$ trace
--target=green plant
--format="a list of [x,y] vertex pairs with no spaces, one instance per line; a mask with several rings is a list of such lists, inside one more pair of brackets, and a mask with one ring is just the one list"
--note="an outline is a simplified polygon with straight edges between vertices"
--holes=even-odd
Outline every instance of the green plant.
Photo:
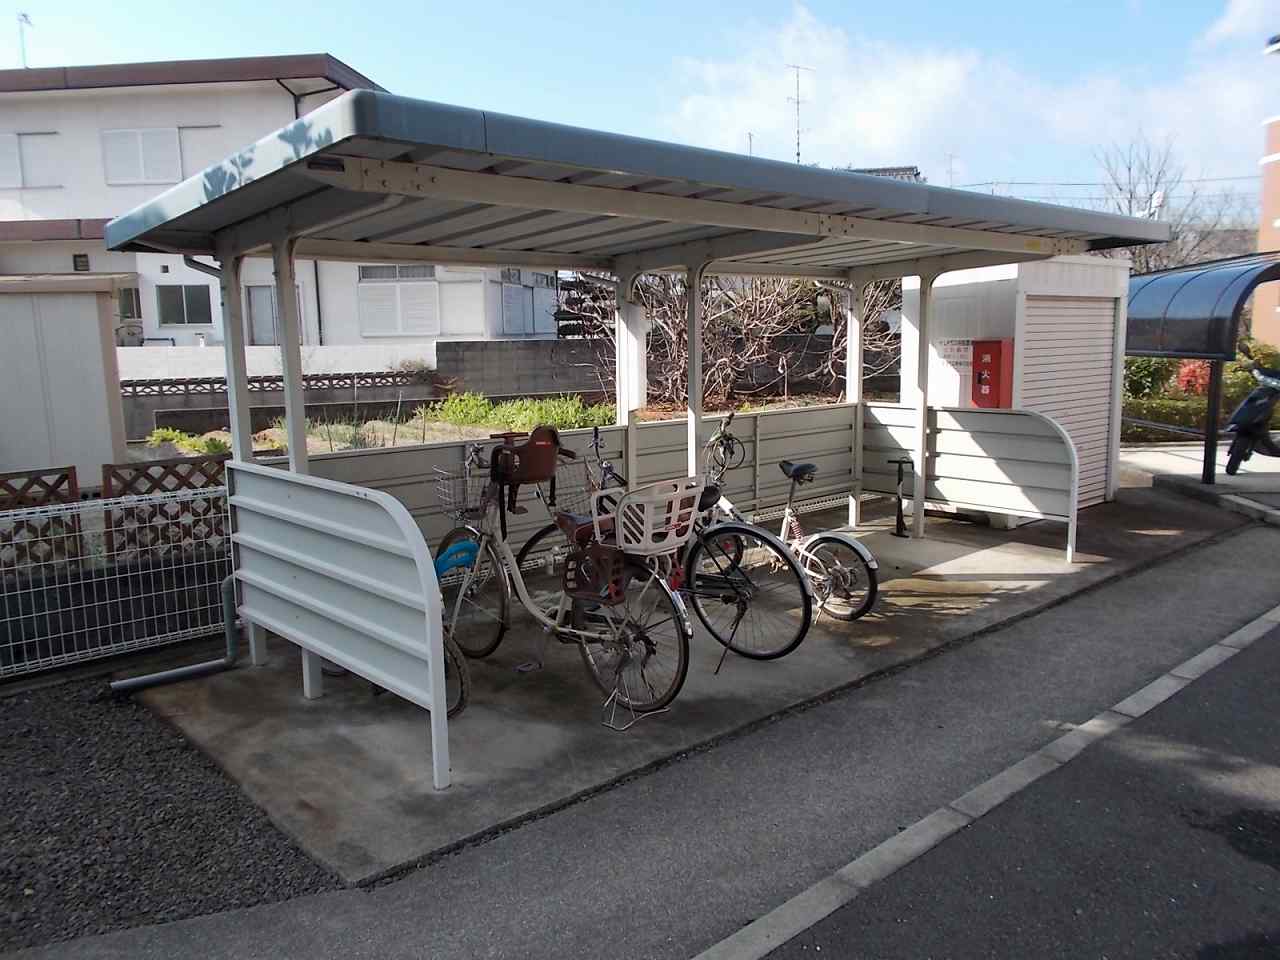
[[1145,399],[1159,396],[1167,390],[1178,370],[1179,361],[1175,359],[1144,357],[1130,357],[1125,360],[1124,383],[1124,393],[1126,397]]
[[172,427],[157,427],[151,431],[147,438],[147,445],[151,447],[158,447],[168,443],[180,448],[184,444],[195,438],[193,435]]
[[432,407],[431,419],[458,426],[484,424],[488,423],[493,409],[493,404],[482,394],[470,392],[452,394]]
[[231,446],[222,438],[214,436],[197,437],[193,446],[195,452],[210,456],[215,456],[232,453]]

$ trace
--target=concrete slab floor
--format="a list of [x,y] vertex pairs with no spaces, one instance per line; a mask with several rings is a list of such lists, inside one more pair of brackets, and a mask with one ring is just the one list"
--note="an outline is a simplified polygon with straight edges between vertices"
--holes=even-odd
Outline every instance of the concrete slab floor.
[[350,882],[366,880],[563,803],[588,791],[997,624],[1046,606],[1088,586],[1240,525],[1243,518],[1151,488],[1123,490],[1119,501],[1082,511],[1076,564],[1065,564],[1063,525],[1037,522],[1009,532],[948,519],[931,520],[924,542],[893,538],[883,509],[858,534],[881,559],[881,598],[873,613],[852,625],[820,620],[794,655],[764,664],[730,656],[715,674],[722,648],[697,627],[688,678],[670,713],[646,719],[622,734],[600,724],[600,697],[573,647],[552,644],[542,671],[521,675],[513,668],[527,659],[535,633],[528,619],[519,620],[491,659],[471,662],[473,685],[470,707],[449,726],[454,785],[442,793],[431,789],[426,714],[390,694],[374,697],[367,682],[355,677],[327,678],[324,698],[308,702],[301,696],[300,657],[289,643],[272,639],[269,664],[148,691],[142,697],[215,759],[305,850]]

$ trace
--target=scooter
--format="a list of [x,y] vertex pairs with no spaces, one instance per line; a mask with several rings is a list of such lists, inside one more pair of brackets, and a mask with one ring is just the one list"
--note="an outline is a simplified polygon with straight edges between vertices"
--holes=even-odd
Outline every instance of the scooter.
[[[1225,431],[1234,435],[1229,451],[1226,469],[1227,475],[1235,475],[1241,463],[1247,460],[1256,452],[1273,457],[1280,457],[1280,449],[1271,438],[1269,426],[1273,411],[1280,398],[1280,371],[1263,367],[1254,360],[1250,371],[1259,384],[1241,403],[1233,413]],[[1250,356],[1246,349],[1245,355]]]

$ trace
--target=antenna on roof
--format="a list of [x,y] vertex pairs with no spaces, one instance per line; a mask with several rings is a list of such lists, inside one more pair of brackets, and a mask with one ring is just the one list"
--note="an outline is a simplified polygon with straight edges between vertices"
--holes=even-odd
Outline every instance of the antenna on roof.
[[796,114],[796,160],[797,164],[801,163],[800,140],[801,136],[800,115],[800,107],[803,101],[800,96],[800,71],[814,72],[812,68],[806,66],[791,64],[787,64],[788,69],[795,70],[795,86],[796,92],[795,97],[787,97],[788,102],[794,102]]
[[25,38],[25,29],[28,27],[33,27],[32,21],[26,12],[19,11],[16,16],[18,27],[22,68],[27,69],[28,65]]

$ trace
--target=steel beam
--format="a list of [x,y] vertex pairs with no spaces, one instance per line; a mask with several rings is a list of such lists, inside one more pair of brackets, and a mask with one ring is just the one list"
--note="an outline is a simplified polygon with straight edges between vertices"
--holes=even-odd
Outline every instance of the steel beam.
[[421,261],[442,265],[470,265],[513,266],[612,271],[613,259],[569,254],[536,252],[495,248],[474,248],[373,242],[328,240],[313,237],[299,239],[296,256],[312,260],[367,263],[372,262]]
[[859,275],[865,278],[866,282],[910,276],[922,276],[927,273],[937,276],[954,271],[1046,259],[1057,254],[1043,253],[1027,253],[1015,254],[990,251],[975,250],[957,253],[878,264],[855,268]]
[[[780,236],[776,234],[749,232],[651,249],[615,258],[618,272],[651,273],[687,268],[691,265],[708,263],[735,256],[760,255],[784,251],[800,246],[811,245],[814,241],[812,236]],[[724,264],[726,268],[737,264]]]
[[299,165],[298,170],[321,183],[355,192],[404,195],[499,205],[532,210],[546,209],[803,235],[814,237],[850,237],[1046,255],[1075,254],[1088,250],[1086,241],[1050,238],[781,209],[705,199],[698,199],[449,169],[430,165],[344,156],[341,167]]
[[928,386],[930,362],[930,314],[932,309],[933,285],[937,275],[921,273],[917,325],[917,378],[915,404],[917,417],[913,463],[913,494],[912,537],[923,538],[925,534],[925,503],[928,480],[929,428],[929,399]]

